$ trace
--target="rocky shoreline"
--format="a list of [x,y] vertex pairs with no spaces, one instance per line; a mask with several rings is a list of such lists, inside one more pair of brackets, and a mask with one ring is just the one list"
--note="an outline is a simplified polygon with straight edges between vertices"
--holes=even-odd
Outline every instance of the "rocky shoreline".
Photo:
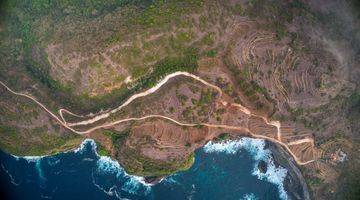
[[[302,199],[308,200],[311,198],[310,197],[307,185],[301,173],[293,159],[282,147],[274,143],[273,143],[266,141],[266,144],[267,142],[266,148],[270,149],[272,153],[275,165],[280,165],[288,170],[288,172],[284,182],[284,186],[287,193],[289,197],[289,199],[296,200],[304,200]],[[264,169],[264,166],[258,166],[260,167]]]
[[145,177],[144,179],[145,183],[152,185],[154,185],[161,182],[164,178],[165,177],[160,177],[153,176],[149,177]]
[[[281,166],[287,169],[288,172],[284,181],[284,187],[289,199],[294,200],[309,200],[310,197],[306,182],[292,157],[280,146],[272,142],[266,141],[265,149],[269,149],[273,158],[276,167]],[[145,177],[144,181],[148,184],[154,185],[160,182],[165,177],[157,177],[151,176],[153,177]],[[261,161],[258,163],[258,167],[261,173],[266,173],[268,169],[267,163],[265,161]]]

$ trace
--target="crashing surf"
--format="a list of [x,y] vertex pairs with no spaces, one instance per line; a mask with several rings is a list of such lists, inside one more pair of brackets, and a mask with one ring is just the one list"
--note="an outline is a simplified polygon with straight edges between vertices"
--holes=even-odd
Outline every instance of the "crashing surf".
[[248,193],[250,194],[245,194],[241,200],[258,200],[258,198],[252,193]]
[[[250,153],[255,161],[255,164],[253,170],[252,175],[257,176],[258,179],[267,181],[274,184],[278,187],[279,193],[281,199],[288,199],[288,197],[284,187],[284,181],[287,174],[287,170],[280,166],[276,167],[270,150],[265,148],[265,140],[259,139],[246,138],[242,138],[237,140],[228,140],[221,142],[215,142],[209,141],[202,149],[207,153],[218,153],[235,154],[243,149]],[[267,163],[267,169],[265,173],[262,173],[258,167],[258,163],[262,160]]]

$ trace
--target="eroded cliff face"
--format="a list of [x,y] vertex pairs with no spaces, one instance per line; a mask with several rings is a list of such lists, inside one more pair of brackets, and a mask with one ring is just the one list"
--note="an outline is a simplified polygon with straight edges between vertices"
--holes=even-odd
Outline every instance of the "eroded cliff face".
[[298,199],[296,200],[305,199],[311,199],[310,197],[310,193],[306,182],[301,172],[296,164],[291,158],[291,157],[282,147],[272,143],[267,142],[267,146],[271,151],[276,165],[280,165],[285,168],[288,169],[288,172],[284,182],[284,186],[290,199]]

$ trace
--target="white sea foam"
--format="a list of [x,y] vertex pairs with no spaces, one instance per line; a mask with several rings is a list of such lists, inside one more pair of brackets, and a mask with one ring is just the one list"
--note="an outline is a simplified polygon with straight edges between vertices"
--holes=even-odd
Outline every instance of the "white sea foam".
[[235,141],[227,141],[219,143],[214,143],[211,141],[210,141],[203,147],[204,151],[208,153],[221,152],[229,154],[235,154],[241,147],[242,149],[243,144],[241,142]]
[[58,165],[56,164],[60,163],[60,159],[55,157],[48,157],[47,159],[47,163],[51,166]]
[[94,140],[92,139],[87,138],[87,139],[84,140],[77,149],[73,150],[74,153],[83,153],[84,151],[85,149],[86,151],[86,144],[89,143],[90,143],[90,146],[91,144],[93,150],[94,150],[95,153],[96,151],[95,152],[96,148],[96,144]]
[[[106,190],[98,184],[96,183],[94,177],[93,177],[94,175],[92,174],[93,180],[92,178],[93,185],[94,185],[100,190],[107,194],[107,195],[112,196],[114,195],[114,191],[116,188],[116,186],[115,185],[108,190]],[[116,196],[119,200],[118,195],[116,195]]]
[[[287,170],[281,166],[277,167],[275,165],[269,149],[265,149],[265,140],[259,139],[246,138],[242,138],[238,140],[229,141],[231,140],[216,143],[209,141],[203,148],[204,151],[208,153],[214,153],[219,152],[230,154],[234,154],[243,149],[247,151],[252,155],[255,162],[254,168],[252,174],[258,178],[269,182],[277,185],[279,191],[279,195],[281,199],[288,199],[283,183],[287,174]],[[260,172],[258,168],[258,163],[262,160],[267,163],[267,170],[265,174]]]
[[[96,153],[97,157],[99,158],[96,162],[96,174],[93,173],[93,182],[95,186],[110,196],[115,195],[118,199],[122,199],[119,194],[117,190],[118,189],[132,194],[136,194],[141,191],[148,193],[150,189],[151,184],[146,183],[144,177],[136,176],[127,174],[124,169],[118,162],[107,156],[100,156]],[[123,183],[121,188],[116,185],[112,186],[107,190],[103,188],[100,184],[96,183],[94,176],[98,176],[101,175],[114,175],[119,182]],[[82,142],[79,148],[75,150],[75,153],[81,153],[85,150],[85,145],[90,142],[93,151],[96,152],[97,147],[95,141],[91,139],[87,139]]]
[[23,159],[27,161],[27,163],[35,163],[35,168],[37,172],[39,177],[40,185],[41,187],[45,187],[44,186],[46,179],[43,172],[41,165],[41,162],[42,158],[46,157],[48,155],[40,156],[25,156],[19,157],[21,156],[10,155],[13,157],[18,161],[21,159]]
[[41,158],[39,159],[37,159],[35,165],[36,169],[38,173],[40,184],[41,187],[43,187],[45,183],[46,179],[43,172],[41,165]]
[[145,186],[149,187],[154,185],[155,184],[146,183],[145,178],[140,176],[131,175],[127,174],[124,170],[126,176],[128,176],[140,183]]
[[[85,139],[80,145],[79,147],[73,150],[61,152],[63,153],[72,152],[76,153],[80,152],[80,153],[84,151],[86,143],[90,142],[92,147],[95,148],[96,148],[96,144],[94,140],[90,139]],[[54,155],[50,155],[34,156],[18,156],[10,154],[11,156],[17,160],[24,159],[28,162],[36,162],[36,161],[45,157],[49,157]]]
[[[146,187],[150,187],[146,185],[141,185],[144,184],[137,179],[136,178],[132,178],[130,177],[129,179],[125,181],[124,185],[122,186],[122,190],[123,190],[132,194],[138,194],[140,190],[141,192],[141,187],[145,186]],[[145,191],[147,194],[147,190],[145,187]]]
[[32,163],[31,162],[35,163],[35,167],[39,177],[40,184],[43,185],[45,183],[46,179],[43,172],[41,165],[42,158],[47,157],[45,156],[27,156],[21,157],[13,156],[18,159],[17,160],[21,159],[25,159],[28,163]]
[[265,145],[265,141],[261,139],[242,138],[238,140],[229,140],[221,142],[215,143],[211,141],[206,144],[203,148],[205,152],[209,153],[222,152],[220,153],[234,154],[238,152],[239,150],[244,149],[251,153],[254,157],[255,160],[258,160],[266,156],[267,152],[265,152],[266,150],[264,149]]
[[[111,158],[107,157],[100,157],[96,152],[96,144],[94,140],[92,139],[85,139],[80,145],[79,147],[73,150],[67,151],[62,153],[72,152],[76,153],[81,154],[86,150],[86,146],[89,142],[91,146],[93,151],[95,152],[99,159],[97,162],[98,166],[98,169],[102,170],[104,172],[112,172],[117,171],[119,175],[120,174],[124,174],[124,176],[127,176],[132,184],[133,185],[136,185],[141,184],[147,187],[148,187],[148,183],[147,185],[143,180],[145,180],[141,177],[134,176],[128,175],[118,163],[118,162],[111,160]],[[40,184],[43,185],[46,180],[46,176],[45,178],[41,165],[41,162],[44,157],[52,158],[51,157],[50,155],[36,156],[20,156],[10,155],[13,157],[18,161],[22,159],[26,160],[29,164],[31,162],[35,163],[35,167],[38,173]],[[58,159],[51,160],[53,159],[51,159],[47,161],[49,165],[55,165],[61,161]],[[10,177],[12,182],[17,185],[18,183],[14,182],[12,177],[4,167],[2,168],[8,173]],[[89,158],[84,158],[84,160],[89,161],[93,161],[93,159]],[[128,183],[129,187],[131,184]],[[114,191],[114,187],[113,189],[109,188]],[[118,196],[117,193],[116,196]]]
[[279,190],[281,200],[282,199],[288,199],[283,183],[285,179],[287,174],[287,170],[284,168],[280,166],[278,167],[275,166],[274,163],[273,159],[269,159],[268,161],[267,159],[267,170],[265,174],[260,172],[260,171],[257,167],[255,168],[254,169],[252,174],[256,176],[260,179],[263,180],[267,180],[267,181],[277,185]]
[[250,194],[245,194],[241,200],[258,200],[258,198],[252,193],[248,193]]
[[165,178],[163,178],[160,182],[164,181],[166,183],[171,184],[175,184],[179,185],[179,183],[176,179],[175,181],[175,176],[176,178],[177,174],[173,174]]
[[[124,169],[120,166],[118,162],[111,159],[110,157],[100,156],[97,154],[96,149],[97,147],[95,141],[92,139],[85,139],[80,145],[79,147],[73,150],[66,152],[72,152],[76,153],[81,154],[86,150],[86,145],[90,144],[92,148],[93,152],[95,152],[98,158],[97,163],[97,172],[104,173],[115,173],[117,178],[121,178],[125,180],[124,186],[120,189],[132,193],[137,193],[140,189],[149,193],[151,184],[146,183],[144,177],[136,176],[127,174]],[[24,159],[28,162],[35,162],[35,166],[39,176],[39,179],[43,184],[46,179],[42,170],[41,165],[41,160],[45,157],[49,157],[48,155],[40,156],[26,156],[22,157],[11,155],[17,160]],[[116,187],[112,187],[108,191],[101,189],[108,194],[112,193],[118,197],[117,191],[115,191]],[[56,159],[53,163],[51,160],[49,164],[56,164],[60,161]],[[92,158],[83,158],[87,161],[92,161]],[[101,187],[94,182],[95,185],[100,189]]]
[[[19,157],[21,156],[10,155],[13,157],[18,161],[21,159],[23,159],[27,161],[29,163],[33,162],[35,163],[35,167],[37,171],[39,178],[40,184],[43,185],[45,184],[46,178],[42,169],[41,164],[42,159],[46,157],[51,157],[51,155],[35,156],[25,156]],[[91,139],[85,139],[77,149],[70,151],[66,151],[68,152],[81,153],[86,149],[85,146],[87,143],[91,143],[92,148],[95,149],[96,147],[95,141]],[[55,160],[48,160],[48,164],[50,165],[54,165],[60,162],[59,158]]]
[[21,157],[10,154],[11,157],[12,155],[13,159],[14,157],[17,162],[20,158]]
[[24,159],[28,162],[37,162],[41,159],[45,157],[46,156],[26,156],[22,157],[19,157]]
[[123,172],[123,168],[119,165],[119,163],[113,160],[109,157],[105,156],[101,156],[97,162],[97,168],[98,168],[100,172],[105,173],[109,173],[114,172],[121,173]]
[[123,182],[122,188],[120,189],[124,191],[132,194],[136,194],[139,192],[144,192],[147,194],[151,189],[151,184],[146,183],[144,178],[143,177],[131,175],[127,174],[117,161],[113,160],[109,157],[103,156],[102,155],[96,163],[97,167],[97,172],[101,174],[114,174],[119,181]]
[[9,170],[6,169],[2,163],[1,165],[2,169],[7,173],[9,177],[12,184],[18,186],[21,182],[22,181],[16,182],[13,176],[9,171]]

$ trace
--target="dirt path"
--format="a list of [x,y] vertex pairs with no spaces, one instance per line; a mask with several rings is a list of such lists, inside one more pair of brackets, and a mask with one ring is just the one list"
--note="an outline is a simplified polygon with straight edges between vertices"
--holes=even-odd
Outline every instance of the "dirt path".
[[14,91],[11,89],[1,81],[0,80],[0,84],[6,88],[9,92],[15,95],[16,95],[20,96],[25,97],[31,100],[37,104],[47,112],[51,116],[62,125],[68,129],[74,132],[78,132],[77,131],[66,125],[66,123],[60,119],[57,115],[54,114],[49,110],[41,103],[38,101],[33,97],[29,95],[23,93],[19,93]]
[[[168,120],[180,126],[194,127],[199,125],[208,127],[213,128],[221,128],[242,131],[249,133],[252,137],[256,138],[265,139],[276,143],[284,147],[293,157],[297,164],[304,165],[313,162],[314,160],[303,162],[293,153],[289,147],[291,145],[299,144],[307,142],[314,142],[312,138],[308,138],[302,139],[298,141],[294,141],[286,144],[281,141],[281,130],[280,132],[281,125],[279,121],[269,121],[266,117],[257,115],[253,113],[248,109],[240,104],[230,103],[224,101],[220,102],[224,105],[228,105],[229,104],[236,107],[246,114],[251,116],[258,117],[264,120],[267,125],[273,126],[277,128],[277,139],[261,135],[254,134],[247,128],[236,126],[223,125],[203,123],[199,124],[183,123],[169,117],[164,116],[160,115],[148,115],[143,117],[137,118],[128,118],[119,120],[109,123],[102,124],[89,129],[84,131],[78,131],[73,128],[73,126],[84,125],[92,124],[102,119],[108,118],[112,114],[117,112],[124,107],[128,105],[133,101],[138,98],[146,96],[155,92],[162,86],[168,82],[171,79],[177,76],[185,76],[190,77],[218,91],[221,97],[223,93],[221,89],[217,86],[210,83],[195,75],[191,74],[187,72],[176,72],[168,75],[155,86],[143,92],[136,94],[132,96],[120,106],[116,108],[105,113],[100,114],[90,119],[74,123],[67,123],[63,115],[65,113],[75,116],[80,117],[86,117],[84,116],[75,114],[65,109],[59,109],[59,114],[61,119],[56,115],[49,110],[41,103],[31,96],[26,94],[16,92],[7,87],[4,83],[0,81],[0,84],[4,86],[8,91],[15,95],[22,96],[32,100],[42,108],[64,127],[78,134],[85,134],[89,133],[98,129],[110,127],[122,123],[132,121],[139,121],[148,119],[153,118],[159,118],[163,119]],[[94,114],[89,114],[90,117],[94,116]]]
[[[174,72],[176,73],[169,74],[156,85],[153,87],[143,92],[136,94],[132,96],[120,106],[106,113],[104,113],[90,119],[74,123],[67,123],[64,119],[64,123],[65,123],[72,127],[73,126],[86,125],[94,123],[102,119],[108,118],[110,115],[119,111],[124,107],[128,105],[133,101],[141,97],[144,97],[155,92],[159,89],[171,79],[178,76],[183,76],[190,77],[196,80],[201,82],[206,85],[213,88],[219,92],[221,96],[222,94],[222,90],[218,87],[209,83],[197,76],[189,73],[187,72]],[[64,112],[71,113],[71,112],[61,108],[59,112],[62,117],[62,112]],[[76,115],[72,113],[72,116],[73,115],[78,116]]]

